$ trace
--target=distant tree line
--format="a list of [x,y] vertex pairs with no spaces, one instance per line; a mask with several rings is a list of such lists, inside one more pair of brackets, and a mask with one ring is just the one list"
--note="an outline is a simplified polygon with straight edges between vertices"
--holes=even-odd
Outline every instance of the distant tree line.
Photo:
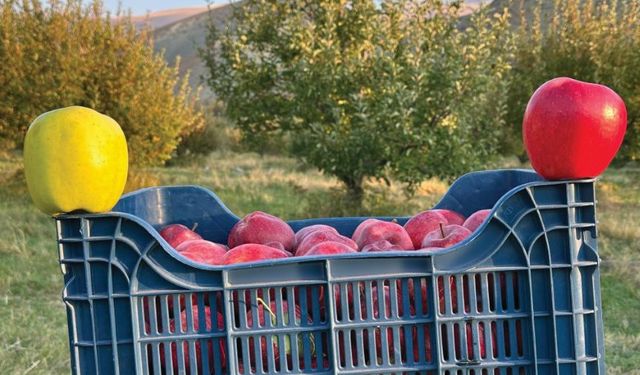
[[370,178],[405,182],[410,189],[428,177],[452,178],[472,169],[484,168],[501,155],[523,155],[520,128],[525,105],[533,90],[551,77],[566,76],[609,85],[625,99],[629,114],[629,130],[617,162],[640,159],[640,69],[635,68],[640,56],[640,2],[632,0],[602,1],[567,0],[497,1],[469,16],[462,16],[463,1],[419,0],[381,1],[365,0],[246,0],[235,4],[233,17],[222,31],[210,26],[201,54],[208,69],[207,81],[222,105],[203,106],[198,99],[199,89],[188,86],[188,77],[179,77],[178,67],[169,67],[161,54],[154,54],[150,30],[137,30],[127,14],[107,15],[98,0],[84,6],[81,1],[0,0],[0,148],[20,148],[28,124],[42,112],[69,105],[85,105],[111,116],[121,124],[127,136],[134,165],[160,165],[173,156],[206,151],[228,141],[225,123],[207,112],[221,112],[240,133],[245,148],[279,150],[340,179],[357,200],[363,195],[363,182]]

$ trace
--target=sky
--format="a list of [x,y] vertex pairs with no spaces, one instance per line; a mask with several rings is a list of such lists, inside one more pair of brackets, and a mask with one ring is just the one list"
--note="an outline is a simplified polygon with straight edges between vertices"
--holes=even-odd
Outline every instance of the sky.
[[[127,8],[132,10],[133,15],[145,15],[146,13],[160,10],[176,8],[182,8],[203,6],[207,6],[207,0],[103,0],[103,4],[107,10],[113,11],[117,10],[119,3],[125,11]],[[230,2],[227,0],[213,0],[212,3],[217,4]]]

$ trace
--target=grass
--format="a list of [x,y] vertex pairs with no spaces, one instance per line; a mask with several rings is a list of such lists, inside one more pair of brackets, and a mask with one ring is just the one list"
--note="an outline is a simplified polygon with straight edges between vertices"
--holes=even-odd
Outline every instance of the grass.
[[628,169],[623,171],[613,171],[606,174],[599,184],[598,195],[598,210],[600,236],[599,241],[601,258],[603,259],[602,280],[602,292],[605,326],[606,356],[609,374],[640,374],[640,322],[637,318],[637,313],[640,309],[640,188],[640,169]]
[[[0,227],[4,229],[0,241],[0,374],[69,374],[69,358],[65,309],[61,300],[62,276],[58,263],[53,220],[36,210],[30,202],[21,172],[19,159],[7,157],[0,159]],[[210,188],[218,194],[231,210],[240,215],[259,209],[290,219],[324,216],[359,215],[404,215],[431,207],[447,189],[446,183],[435,180],[425,182],[412,197],[405,196],[401,185],[369,182],[363,209],[354,209],[343,196],[338,182],[315,171],[302,169],[294,160],[280,157],[214,153],[210,157],[181,166],[133,171],[127,189],[153,185],[198,184]],[[640,307],[640,210],[640,170],[625,169],[608,171],[598,185],[599,244],[603,261],[602,286],[606,341],[606,360],[609,374],[640,374],[640,320],[636,318]]]

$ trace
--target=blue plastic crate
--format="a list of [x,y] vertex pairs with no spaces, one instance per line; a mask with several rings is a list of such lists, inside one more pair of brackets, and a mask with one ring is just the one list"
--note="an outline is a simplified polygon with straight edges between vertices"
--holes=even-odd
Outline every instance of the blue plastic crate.
[[[546,182],[533,172],[524,170],[502,170],[470,173],[457,180],[435,208],[449,208],[467,216],[479,209],[492,208],[490,219],[467,240],[447,250],[434,254],[407,252],[352,254],[326,259],[318,257],[293,258],[223,267],[200,265],[179,256],[158,234],[159,229],[168,223],[198,224],[196,231],[206,239],[226,244],[227,234],[237,219],[211,191],[195,186],[156,187],[125,194],[112,212],[103,214],[71,214],[57,217],[58,243],[65,284],[63,296],[67,309],[72,371],[76,374],[250,374],[446,374],[450,375],[605,374],[604,347],[596,234],[594,180]],[[322,218],[288,222],[296,230],[315,223],[329,224],[348,237],[364,218]],[[260,301],[276,309],[274,320]],[[384,218],[404,223],[407,218]],[[299,310],[301,315],[283,313]]]

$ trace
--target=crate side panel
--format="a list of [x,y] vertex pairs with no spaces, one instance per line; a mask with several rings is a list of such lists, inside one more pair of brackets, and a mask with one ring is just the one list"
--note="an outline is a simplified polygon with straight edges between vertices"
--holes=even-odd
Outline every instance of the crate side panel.
[[[316,373],[320,371],[328,371],[332,352],[330,341],[330,324],[327,319],[330,296],[326,284],[325,261],[300,264],[284,264],[265,267],[229,269],[224,274],[224,281],[227,288],[225,295],[225,309],[229,314],[227,332],[229,346],[228,359],[229,372],[263,374],[269,374],[288,371],[295,373]],[[309,279],[303,278],[308,271]],[[256,275],[262,275],[261,279],[256,279]]]
[[208,240],[219,243],[226,243],[228,234],[231,228],[239,219],[227,209],[217,196],[203,188],[195,186],[174,186],[172,187],[159,187],[146,189],[126,195],[117,204],[113,211],[129,213],[142,219],[159,231],[164,226],[170,224],[183,224],[190,228],[195,226],[195,231]]

